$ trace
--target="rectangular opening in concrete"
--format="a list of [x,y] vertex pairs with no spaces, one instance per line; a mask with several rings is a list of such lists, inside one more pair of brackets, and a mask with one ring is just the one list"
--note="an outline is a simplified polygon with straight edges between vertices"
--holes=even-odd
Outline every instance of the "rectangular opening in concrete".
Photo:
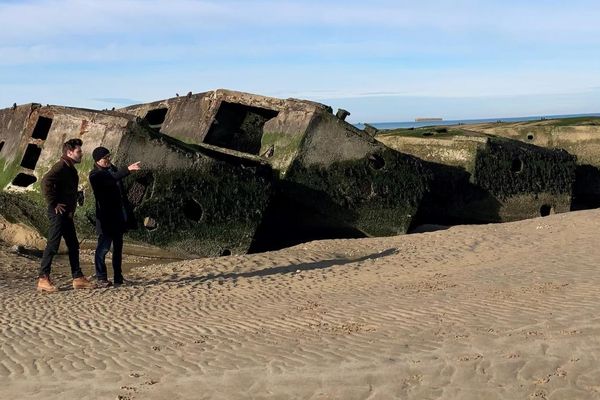
[[22,167],[33,170],[35,167],[39,158],[41,152],[41,148],[34,144],[28,144],[27,148],[23,157],[21,164]]
[[32,134],[32,138],[46,140],[53,120],[50,118],[40,116],[37,121],[34,129]]
[[4,146],[5,142],[6,141],[0,141],[0,152],[1,152]]
[[146,113],[144,120],[147,121],[151,128],[160,129],[165,120],[169,108],[159,108],[157,109],[151,110]]
[[277,116],[278,112],[274,110],[250,106],[234,103],[222,102],[217,113],[210,129],[204,140],[204,143],[252,154],[259,155],[263,133],[264,124],[269,120]]
[[12,181],[12,185],[22,187],[27,187],[31,185],[37,181],[37,179],[35,176],[23,173],[19,173]]

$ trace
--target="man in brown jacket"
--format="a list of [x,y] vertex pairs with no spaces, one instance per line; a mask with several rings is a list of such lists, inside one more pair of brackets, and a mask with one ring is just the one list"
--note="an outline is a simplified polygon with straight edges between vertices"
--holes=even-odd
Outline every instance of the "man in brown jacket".
[[59,160],[42,179],[42,190],[48,204],[48,215],[50,222],[47,244],[44,251],[39,271],[39,277],[36,290],[43,292],[57,292],[57,288],[50,279],[51,265],[54,256],[59,248],[61,237],[65,240],[68,250],[69,258],[73,280],[73,289],[87,289],[96,287],[85,278],[81,270],[79,260],[79,245],[73,220],[78,198],[78,185],[79,179],[75,164],[81,163],[82,155],[82,141],[78,139],[71,139],[63,144],[63,155]]

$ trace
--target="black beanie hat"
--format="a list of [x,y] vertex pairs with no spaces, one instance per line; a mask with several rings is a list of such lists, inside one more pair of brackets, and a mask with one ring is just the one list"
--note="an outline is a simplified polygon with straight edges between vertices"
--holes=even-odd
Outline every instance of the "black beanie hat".
[[94,149],[92,153],[92,156],[95,162],[97,162],[101,159],[105,157],[106,155],[110,154],[110,152],[107,148],[103,147],[98,147]]

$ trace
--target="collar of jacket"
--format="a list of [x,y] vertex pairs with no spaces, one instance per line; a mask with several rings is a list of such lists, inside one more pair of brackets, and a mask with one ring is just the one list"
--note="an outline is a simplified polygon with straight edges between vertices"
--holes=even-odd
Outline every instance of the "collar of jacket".
[[99,170],[109,170],[113,169],[113,165],[111,164],[107,167],[103,167],[97,164],[99,163],[95,162],[94,165],[94,169]]
[[61,160],[66,163],[68,167],[74,168],[74,163],[72,159],[67,156],[61,156]]

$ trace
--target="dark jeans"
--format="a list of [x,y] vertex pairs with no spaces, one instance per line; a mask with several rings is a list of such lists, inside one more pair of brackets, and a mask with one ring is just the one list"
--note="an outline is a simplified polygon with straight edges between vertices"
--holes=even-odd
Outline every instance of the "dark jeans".
[[39,276],[49,276],[51,271],[51,266],[53,258],[57,253],[59,248],[61,237],[64,239],[68,249],[69,258],[71,269],[72,277],[76,278],[84,276],[80,268],[79,255],[79,246],[72,214],[68,215],[67,213],[60,214],[56,214],[54,210],[48,210],[48,215],[50,222],[48,234],[47,244],[44,251],[39,271]]
[[122,283],[123,279],[121,266],[122,266],[123,234],[112,234],[111,235],[103,234],[99,234],[98,242],[95,254],[95,264],[96,278],[99,280],[107,280],[107,269],[105,261],[106,255],[110,249],[112,243],[113,247],[112,258],[112,262],[114,274],[114,279],[115,283]]

